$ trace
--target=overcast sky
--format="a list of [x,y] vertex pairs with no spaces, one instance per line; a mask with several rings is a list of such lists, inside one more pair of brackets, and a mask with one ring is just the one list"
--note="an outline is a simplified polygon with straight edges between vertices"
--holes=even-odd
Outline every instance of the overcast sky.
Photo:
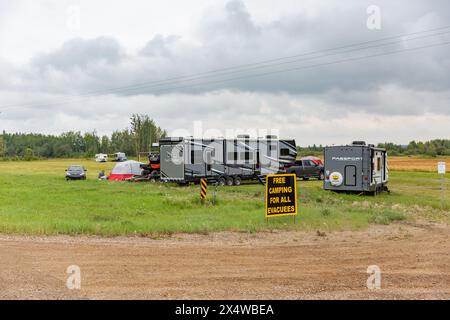
[[[295,138],[298,145],[347,143],[353,140],[366,140],[372,143],[390,141],[398,143],[436,138],[450,138],[450,28],[424,32],[450,25],[450,3],[444,0],[426,1],[376,1],[354,0],[305,1],[291,0],[196,0],[138,1],[74,0],[68,1],[0,0],[0,129],[9,132],[36,132],[57,134],[67,130],[86,131],[96,130],[100,134],[110,134],[113,130],[127,128],[131,113],[148,113],[162,127],[175,134],[182,129],[194,135],[194,123],[201,121],[203,130],[212,129],[206,135],[225,135],[230,132],[278,130],[282,137]],[[272,65],[253,64],[270,59]],[[408,37],[391,38],[400,35],[414,33]],[[368,42],[384,38],[390,38],[382,42]],[[243,64],[247,68],[228,69]],[[356,48],[346,46],[361,43]],[[207,72],[226,68],[220,72]],[[332,51],[327,49],[347,47]]]

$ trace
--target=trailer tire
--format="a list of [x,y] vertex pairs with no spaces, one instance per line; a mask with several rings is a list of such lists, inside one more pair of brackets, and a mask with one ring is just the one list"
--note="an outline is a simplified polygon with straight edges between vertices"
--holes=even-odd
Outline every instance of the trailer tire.
[[220,177],[219,176],[218,181],[219,186],[224,186],[226,183],[226,181],[225,177]]
[[233,178],[231,177],[227,177],[226,180],[226,185],[228,186],[232,186],[233,184]]
[[233,182],[235,186],[237,186],[241,185],[241,178],[237,176],[236,178],[235,176]]

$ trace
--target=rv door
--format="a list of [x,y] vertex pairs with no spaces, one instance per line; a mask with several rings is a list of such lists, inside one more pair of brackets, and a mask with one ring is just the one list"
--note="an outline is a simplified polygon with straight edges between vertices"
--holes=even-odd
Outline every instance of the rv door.
[[212,162],[213,164],[212,155],[212,150],[208,149],[207,149],[203,152],[205,152],[205,172],[206,176],[208,176],[212,175]]
[[377,184],[381,183],[383,179],[384,167],[384,162],[382,158],[382,152],[377,150],[374,154],[373,165],[373,183]]
[[344,185],[347,186],[356,186],[357,184],[357,169],[355,165],[346,165],[344,169]]

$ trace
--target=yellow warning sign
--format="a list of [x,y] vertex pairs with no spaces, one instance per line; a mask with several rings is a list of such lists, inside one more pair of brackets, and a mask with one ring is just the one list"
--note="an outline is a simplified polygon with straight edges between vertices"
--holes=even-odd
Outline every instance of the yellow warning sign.
[[201,178],[200,183],[200,196],[201,200],[204,200],[206,198],[207,192],[207,182],[206,178]]
[[270,175],[266,176],[266,193],[265,191],[266,199],[265,214],[267,218],[277,216],[293,216],[297,215],[297,203],[296,180],[296,174],[277,174],[275,175]]

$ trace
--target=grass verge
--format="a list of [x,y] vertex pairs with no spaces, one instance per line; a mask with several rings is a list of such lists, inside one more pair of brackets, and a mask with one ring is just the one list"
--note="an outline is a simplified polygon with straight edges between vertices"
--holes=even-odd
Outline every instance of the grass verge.
[[[129,235],[150,236],[180,232],[205,234],[214,231],[224,231],[255,232],[263,230],[283,229],[322,230],[354,230],[364,228],[373,223],[388,224],[397,221],[419,219],[449,222],[448,203],[445,212],[439,209],[439,178],[436,174],[423,172],[391,172],[391,194],[383,194],[377,197],[364,197],[352,194],[341,194],[323,191],[319,181],[298,181],[300,212],[295,225],[290,217],[271,219],[268,223],[264,218],[263,185],[249,184],[236,187],[223,187],[218,190],[216,206],[211,205],[212,186],[209,190],[208,200],[205,206],[199,202],[199,186],[180,187],[170,184],[159,184],[97,181],[95,177],[100,168],[109,171],[112,163],[100,164],[86,160],[53,160],[26,162],[0,162],[0,232],[26,234],[93,234],[106,236]],[[80,163],[88,168],[88,181],[64,181],[64,170],[70,163]],[[446,195],[448,199],[449,192],[447,187]]]

